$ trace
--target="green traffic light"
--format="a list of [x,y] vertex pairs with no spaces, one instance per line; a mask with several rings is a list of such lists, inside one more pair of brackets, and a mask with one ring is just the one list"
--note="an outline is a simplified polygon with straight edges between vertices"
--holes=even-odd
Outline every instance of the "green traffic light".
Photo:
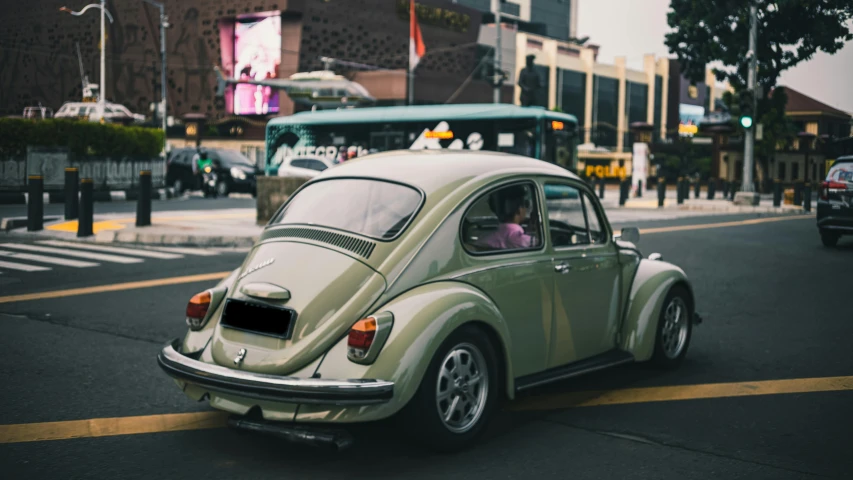
[[753,118],[749,116],[742,116],[740,119],[740,123],[743,128],[748,129],[752,127],[753,125]]

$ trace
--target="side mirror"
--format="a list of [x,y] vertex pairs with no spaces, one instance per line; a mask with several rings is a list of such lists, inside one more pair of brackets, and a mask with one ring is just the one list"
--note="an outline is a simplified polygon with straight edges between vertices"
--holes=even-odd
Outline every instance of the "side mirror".
[[621,235],[617,238],[620,240],[632,243],[638,243],[640,238],[640,233],[638,228],[634,227],[622,228]]

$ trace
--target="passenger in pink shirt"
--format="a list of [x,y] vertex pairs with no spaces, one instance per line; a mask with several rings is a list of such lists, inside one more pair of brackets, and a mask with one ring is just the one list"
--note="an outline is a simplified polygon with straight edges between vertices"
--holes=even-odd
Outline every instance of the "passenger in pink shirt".
[[521,224],[530,214],[531,206],[529,200],[525,199],[526,188],[522,186],[516,186],[507,188],[495,193],[490,200],[490,206],[498,217],[500,223],[496,231],[485,237],[482,241],[483,246],[497,250],[527,248],[538,246],[538,241],[535,236],[526,234]]

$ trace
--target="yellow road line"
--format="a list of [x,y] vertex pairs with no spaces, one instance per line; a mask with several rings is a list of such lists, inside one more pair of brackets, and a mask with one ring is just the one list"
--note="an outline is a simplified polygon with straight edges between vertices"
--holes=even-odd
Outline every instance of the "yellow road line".
[[575,392],[524,398],[511,405],[509,409],[515,411],[529,411],[552,410],[570,408],[640,403],[752,396],[820,392],[847,391],[853,390],[853,376],[810,378],[729,383],[705,384],[623,389],[618,390]]
[[[526,398],[512,403],[507,410],[520,411],[553,410],[580,407],[734,397],[820,392],[853,391],[853,376],[833,377],[674,386],[624,389],[620,390],[577,392]],[[227,414],[223,412],[202,412],[196,413],[107,418],[24,424],[0,425],[0,444],[58,440],[220,428],[226,426]]]
[[25,424],[0,425],[0,444],[72,439],[165,432],[220,428],[226,426],[227,416],[224,412],[201,412],[197,413],[173,414],[95,419]]
[[66,297],[90,294],[136,289],[214,280],[218,280],[226,277],[232,272],[217,272],[213,273],[149,280],[98,286],[25,294],[0,297],[0,304],[6,303]]
[[814,216],[785,216],[781,217],[777,217],[761,218],[738,221],[702,224],[665,227],[641,229],[640,234],[647,234],[662,233],[671,232],[708,229],[730,227],[750,225],[773,222],[793,220],[800,220],[807,219],[814,220]]

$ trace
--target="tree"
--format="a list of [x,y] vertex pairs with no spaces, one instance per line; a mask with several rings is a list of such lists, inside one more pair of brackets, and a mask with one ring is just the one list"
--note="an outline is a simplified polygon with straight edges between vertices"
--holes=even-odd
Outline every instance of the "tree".
[[[749,61],[749,0],[671,0],[667,23],[674,30],[667,34],[665,42],[671,53],[676,54],[686,77],[693,82],[703,81],[707,64],[722,64],[712,70],[719,81],[727,80],[738,92],[746,86]],[[819,50],[831,54],[841,49],[846,41],[853,40],[848,24],[853,16],[853,2],[846,0],[753,0],[758,6],[758,36],[757,49],[758,71],[757,82],[767,93],[775,85],[781,73],[810,58]]]

